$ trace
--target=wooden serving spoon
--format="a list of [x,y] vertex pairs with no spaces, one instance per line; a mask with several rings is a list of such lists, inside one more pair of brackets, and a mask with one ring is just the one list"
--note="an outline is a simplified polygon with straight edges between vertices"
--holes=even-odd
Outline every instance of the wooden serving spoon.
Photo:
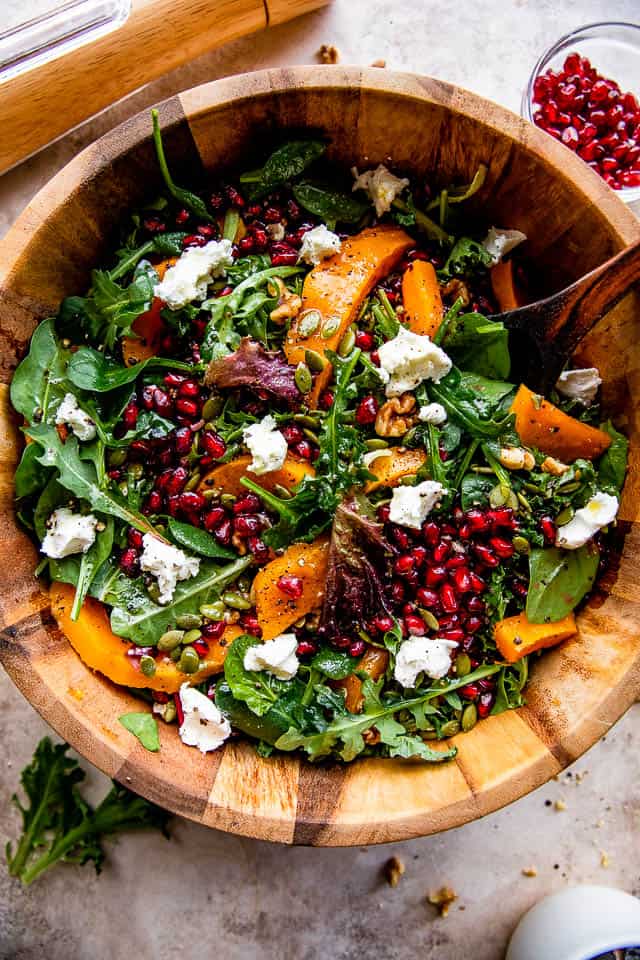
[[640,241],[625,249],[571,285],[549,297],[516,309],[498,314],[491,318],[503,322],[510,332],[510,347],[517,378],[528,386],[543,393],[553,386],[566,363],[580,342],[595,325],[640,279]]

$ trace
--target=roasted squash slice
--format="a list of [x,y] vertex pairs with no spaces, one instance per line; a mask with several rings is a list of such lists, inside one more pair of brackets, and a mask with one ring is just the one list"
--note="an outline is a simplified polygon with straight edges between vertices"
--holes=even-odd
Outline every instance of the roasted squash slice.
[[504,659],[512,663],[535,651],[554,646],[567,639],[576,635],[577,629],[575,618],[573,612],[558,622],[537,624],[529,623],[525,612],[499,621],[494,628],[494,636],[497,648]]
[[417,260],[410,264],[402,278],[402,288],[403,304],[409,329],[416,334],[425,335],[433,338],[443,319],[444,311],[440,289],[435,269],[430,262]]
[[499,308],[500,312],[504,312],[516,309],[523,305],[522,296],[516,285],[512,261],[501,261],[491,269],[490,274],[491,286]]
[[229,625],[221,639],[210,643],[207,657],[196,674],[187,675],[178,670],[176,664],[167,657],[157,659],[155,676],[149,678],[142,673],[127,652],[134,644],[117,636],[112,632],[107,611],[103,604],[92,598],[86,598],[76,622],[70,617],[75,591],[72,585],[55,582],[50,587],[51,608],[58,625],[80,657],[88,667],[99,672],[118,685],[136,688],[147,688],[168,693],[177,692],[184,681],[197,684],[209,676],[222,671],[225,657],[230,645],[235,638],[244,632],[239,626]]
[[[358,670],[364,671],[374,681],[380,678],[387,668],[389,657],[388,651],[372,646],[367,648],[358,666]],[[348,710],[353,713],[357,713],[361,711],[363,703],[362,688],[362,681],[356,676],[352,674],[342,680],[335,681],[335,687],[345,689],[346,693],[345,704]]]
[[[141,315],[134,321],[132,328],[138,336],[134,338],[124,338],[122,342],[122,349],[125,366],[132,366],[137,363],[155,356],[159,353],[162,338],[165,333],[165,326],[160,315],[161,311],[165,305],[162,300],[155,298],[150,309]],[[173,257],[162,261],[154,266],[160,280],[164,278],[166,271],[175,264],[177,258]]]
[[547,400],[528,389],[525,385],[520,385],[510,409],[515,415],[515,428],[521,440],[525,445],[536,448],[546,454],[567,462],[582,458],[591,460],[598,457],[607,450],[611,443],[611,437],[603,431],[581,422],[563,412]]
[[388,454],[375,458],[368,468],[370,472],[376,476],[376,480],[366,482],[365,491],[368,493],[382,486],[393,487],[397,486],[401,479],[406,476],[415,474],[426,461],[426,455],[423,450],[413,449],[391,449]]
[[209,489],[217,488],[223,493],[230,494],[237,497],[248,492],[240,481],[245,476],[270,492],[274,492],[277,485],[284,487],[288,490],[292,490],[307,476],[314,476],[315,472],[312,466],[306,461],[288,455],[281,469],[258,475],[254,474],[248,468],[253,459],[248,455],[244,455],[215,467],[204,476],[199,485],[198,489],[200,493]]
[[[284,553],[266,564],[256,575],[253,585],[257,617],[263,632],[263,641],[270,640],[284,632],[297,620],[320,607],[324,596],[330,539],[322,537],[311,543],[295,543],[289,546]],[[302,582],[302,595],[296,599],[291,598],[278,587],[278,580],[285,575],[298,577]]]
[[[336,350],[346,330],[356,317],[362,301],[379,281],[393,270],[414,241],[401,229],[390,224],[365,229],[360,233],[343,241],[341,251],[314,267],[305,278],[302,294],[302,317],[307,311],[317,310],[319,314],[318,328],[307,337],[299,335],[297,323],[290,329],[284,347],[288,362],[295,365],[304,360],[306,351],[311,350],[323,357],[327,349]],[[313,408],[317,407],[319,397],[331,378],[331,367],[328,363],[316,377],[309,399],[309,405]]]

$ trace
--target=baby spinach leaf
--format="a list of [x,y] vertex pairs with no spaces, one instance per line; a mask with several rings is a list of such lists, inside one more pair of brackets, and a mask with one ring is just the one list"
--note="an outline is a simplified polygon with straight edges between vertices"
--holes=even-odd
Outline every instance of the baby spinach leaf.
[[221,546],[211,534],[190,524],[177,521],[173,518],[168,519],[168,533],[172,540],[181,547],[191,552],[213,559],[233,559],[237,556],[234,551]]
[[429,385],[430,396],[444,406],[451,418],[475,437],[488,438],[497,438],[506,431],[512,422],[512,416],[508,413],[502,416],[497,413],[492,415],[476,392],[466,385],[465,376],[454,366],[451,371],[440,381]]
[[104,353],[89,347],[80,347],[71,357],[68,364],[67,373],[68,378],[73,385],[80,389],[93,392],[102,393],[111,391],[133,382],[146,368],[179,370],[194,373],[194,366],[182,361],[153,357],[128,367],[123,366],[113,359],[105,357]]
[[311,668],[320,672],[331,679],[335,680],[342,679],[352,674],[358,667],[359,660],[350,656],[348,653],[341,652],[329,647],[325,647],[315,654],[311,661]]
[[119,578],[111,584],[104,601],[113,606],[111,614],[111,629],[119,636],[126,637],[141,646],[156,644],[160,636],[176,621],[176,617],[183,613],[192,613],[204,604],[218,598],[226,586],[234,581],[252,562],[250,556],[238,559],[222,567],[209,561],[202,562],[197,576],[177,584],[172,603],[162,606],[153,602],[140,581],[133,581],[126,577]]
[[175,199],[198,217],[208,222],[213,222],[214,218],[210,214],[203,200],[191,191],[179,187],[174,183],[169,170],[164,150],[158,112],[155,108],[151,112],[153,128],[153,137],[157,158],[161,173],[168,190]]
[[14,476],[15,494],[18,499],[32,496],[45,487],[51,475],[51,471],[42,465],[38,459],[42,454],[42,449],[37,443],[26,444]]
[[490,379],[505,380],[509,375],[511,366],[508,344],[508,332],[503,323],[491,320],[478,313],[456,314],[448,326],[441,345],[461,369],[479,374]]
[[526,606],[526,615],[532,623],[554,622],[562,619],[569,614],[592,588],[596,575],[599,562],[599,552],[593,544],[587,544],[577,550],[565,551],[557,548],[533,549],[529,556],[530,582]]
[[347,193],[307,182],[294,184],[293,191],[294,197],[303,208],[319,217],[326,223],[331,226],[338,222],[343,223],[357,223],[368,212],[369,204]]
[[121,725],[136,737],[144,748],[151,752],[157,752],[160,748],[160,744],[157,720],[149,712],[132,712],[120,716],[118,719]]
[[254,738],[263,741],[272,746],[289,727],[291,720],[290,714],[284,712],[282,707],[285,696],[280,697],[276,705],[259,716],[242,700],[233,696],[229,684],[224,680],[217,682],[215,694],[216,704],[219,708],[229,719],[233,727]]
[[599,460],[597,471],[600,486],[609,492],[618,493],[623,487],[626,475],[629,440],[613,426],[610,420],[605,423],[601,424],[601,428],[612,437],[612,443]]
[[290,181],[300,175],[317,159],[325,152],[326,146],[323,142],[316,140],[304,140],[285,143],[273,152],[264,165],[262,169],[244,174],[240,176],[240,181],[252,199],[257,199],[265,195],[280,185]]
[[247,671],[244,666],[244,657],[248,649],[260,643],[255,636],[244,635],[236,638],[229,649],[225,659],[224,670],[225,680],[235,698],[244,702],[251,711],[259,717],[265,715],[273,706],[286,686],[286,682],[279,680],[266,671]]
[[460,389],[471,394],[478,410],[484,416],[491,416],[504,409],[510,395],[515,393],[515,385],[506,381],[491,379],[470,371],[461,371],[460,376]]
[[16,369],[10,388],[11,403],[16,411],[24,416],[29,423],[47,421],[66,392],[66,367],[71,351],[62,347],[55,333],[54,320],[50,318],[39,324],[32,337],[29,352]]
[[82,606],[93,581],[100,567],[110,556],[112,551],[114,538],[114,521],[109,517],[105,523],[105,529],[97,533],[95,541],[86,553],[82,554],[79,559],[79,570],[74,599],[70,616],[72,620],[77,621]]

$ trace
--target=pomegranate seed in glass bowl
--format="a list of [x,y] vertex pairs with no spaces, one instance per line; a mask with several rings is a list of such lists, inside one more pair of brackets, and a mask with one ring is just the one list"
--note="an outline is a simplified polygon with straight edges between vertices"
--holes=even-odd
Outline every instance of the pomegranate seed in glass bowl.
[[540,57],[533,70],[523,95],[521,110],[522,115],[574,151],[628,203],[640,202],[640,25],[620,22],[601,22],[584,26],[560,38]]

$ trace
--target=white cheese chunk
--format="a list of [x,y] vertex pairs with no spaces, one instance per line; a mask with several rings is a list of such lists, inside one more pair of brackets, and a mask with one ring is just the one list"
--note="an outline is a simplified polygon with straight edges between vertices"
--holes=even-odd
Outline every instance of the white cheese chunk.
[[585,544],[602,528],[606,526],[614,520],[618,511],[619,503],[616,497],[603,492],[597,492],[588,502],[585,506],[577,510],[571,520],[565,525],[558,527],[555,546],[570,550],[577,549]]
[[279,679],[288,680],[294,677],[298,671],[299,663],[296,653],[298,641],[294,633],[284,633],[264,643],[249,647],[245,653],[243,664],[247,671],[260,671],[265,670]]
[[92,419],[79,407],[76,397],[68,391],[65,395],[56,412],[55,421],[56,425],[67,425],[79,440],[86,442],[92,440],[96,435],[96,428]]
[[162,281],[154,287],[154,295],[164,301],[170,309],[176,310],[194,301],[201,301],[206,298],[208,285],[213,279],[226,275],[226,269],[233,264],[231,240],[224,239],[219,241],[211,241],[201,247],[193,247],[186,250],[174,265],[167,270]]
[[389,211],[394,200],[409,184],[409,180],[405,178],[398,178],[387,169],[384,165],[380,164],[375,170],[371,169],[359,175],[356,167],[352,168],[352,173],[354,177],[353,191],[361,189],[367,192],[375,207],[377,216],[380,217],[385,213]]
[[215,704],[204,694],[185,683],[180,688],[179,696],[184,716],[183,721],[179,728],[179,735],[184,745],[193,746],[205,753],[218,749],[231,734],[231,727],[229,721]]
[[257,475],[261,475],[281,468],[286,458],[288,447],[285,437],[277,428],[276,420],[269,414],[259,422],[243,429],[243,439],[252,456],[252,461],[249,467],[250,471]]
[[68,507],[62,507],[55,510],[50,516],[47,522],[47,532],[42,542],[41,551],[50,558],[59,559],[78,553],[86,553],[95,541],[96,535],[97,518],[93,514],[84,515],[73,513]]
[[590,406],[595,399],[599,388],[602,382],[597,368],[585,368],[565,371],[561,373],[555,385],[557,392],[568,398],[578,401],[585,406]]
[[438,482],[427,480],[415,486],[399,486],[394,488],[390,505],[389,520],[393,523],[413,529],[420,529],[427,516],[440,500],[446,489]]
[[527,240],[527,236],[519,230],[503,230],[492,227],[485,238],[482,242],[482,246],[487,250],[492,259],[492,265],[499,263],[505,255],[521,243]]
[[419,673],[424,673],[432,679],[440,679],[448,673],[451,667],[451,652],[459,645],[455,642],[439,638],[430,638],[422,636],[414,636],[402,642],[396,655],[394,674],[396,681],[406,688],[414,688]]
[[166,604],[171,602],[177,583],[198,575],[200,567],[200,562],[197,558],[191,557],[178,548],[164,542],[148,532],[143,538],[143,551],[140,557],[140,569],[156,577],[160,593],[158,600],[158,604]]
[[422,381],[429,379],[437,382],[449,372],[452,366],[452,361],[442,349],[433,343],[429,336],[416,334],[402,326],[397,336],[379,347],[380,370],[382,378],[386,385],[385,392],[388,397],[398,396],[405,392],[414,390]]
[[420,421],[437,425],[441,425],[447,421],[447,412],[443,405],[435,402],[420,406],[418,416]]
[[337,234],[329,230],[325,224],[320,224],[304,234],[299,254],[299,260],[315,266],[324,259],[334,255],[340,251],[342,244]]

